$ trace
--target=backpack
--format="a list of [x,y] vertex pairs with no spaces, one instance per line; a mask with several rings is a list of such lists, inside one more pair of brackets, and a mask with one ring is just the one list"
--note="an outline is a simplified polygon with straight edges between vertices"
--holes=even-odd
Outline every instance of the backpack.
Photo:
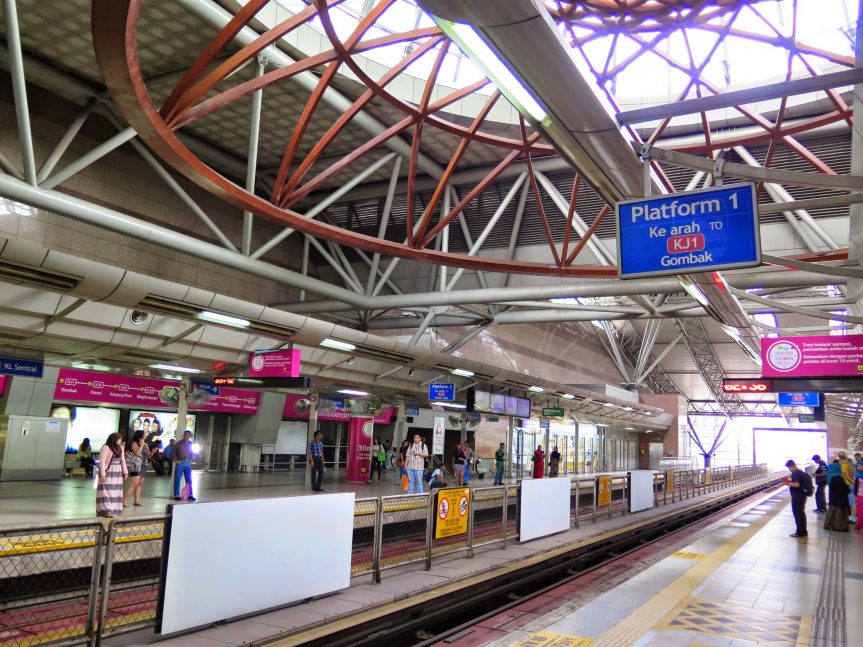
[[803,488],[805,492],[807,497],[812,497],[815,491],[815,489],[812,478],[808,473],[804,472],[804,486]]
[[423,476],[423,479],[426,483],[430,483],[431,479],[432,470],[426,469],[425,468]]

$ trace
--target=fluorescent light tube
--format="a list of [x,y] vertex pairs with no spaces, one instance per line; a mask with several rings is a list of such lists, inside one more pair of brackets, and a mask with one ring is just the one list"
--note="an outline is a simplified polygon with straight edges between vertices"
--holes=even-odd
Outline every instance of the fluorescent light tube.
[[474,377],[474,372],[465,369],[457,368],[451,371],[451,373],[457,375],[465,377]]
[[528,390],[532,392],[541,393],[545,391],[546,390],[542,387],[533,385],[534,386],[530,386]]
[[207,311],[202,311],[199,316],[202,319],[209,322],[218,323],[231,326],[245,328],[250,326],[250,321],[240,318],[215,312]]
[[337,392],[341,394],[360,396],[367,396],[370,394],[367,392],[358,390],[346,389],[341,389]]
[[615,406],[614,404],[609,402],[604,402],[606,403],[603,403],[605,407],[614,408]]
[[166,364],[156,364],[151,366],[151,368],[154,368],[167,371],[174,371],[184,373],[196,374],[201,372],[201,370],[195,368]]
[[320,346],[333,349],[347,351],[354,351],[357,347],[353,344],[332,339],[326,338],[320,342]]
[[572,394],[566,393],[564,393],[563,395],[562,393],[562,397],[567,399],[572,400],[576,399],[576,396]]

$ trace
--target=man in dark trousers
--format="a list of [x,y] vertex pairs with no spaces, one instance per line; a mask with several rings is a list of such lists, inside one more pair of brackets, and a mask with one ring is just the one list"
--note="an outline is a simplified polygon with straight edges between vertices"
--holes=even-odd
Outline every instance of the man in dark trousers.
[[827,482],[827,463],[821,459],[820,455],[815,454],[812,459],[816,467],[814,474],[814,479],[816,487],[815,498],[816,507],[814,511],[826,513],[827,509],[825,493]]
[[789,469],[790,475],[781,479],[788,485],[790,490],[792,511],[794,516],[797,531],[789,536],[796,538],[802,538],[808,536],[805,506],[810,481],[808,475],[797,467],[793,460],[788,460],[785,465]]
[[314,434],[313,439],[309,444],[308,457],[308,461],[311,468],[311,480],[312,490],[316,492],[323,492],[322,483],[324,468],[323,446],[322,439],[322,432],[318,429]]

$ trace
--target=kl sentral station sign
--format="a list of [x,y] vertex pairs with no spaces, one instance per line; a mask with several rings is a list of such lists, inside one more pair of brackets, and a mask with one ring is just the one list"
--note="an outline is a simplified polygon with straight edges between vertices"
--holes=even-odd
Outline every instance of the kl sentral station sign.
[[619,276],[624,279],[757,266],[761,264],[760,234],[754,184],[729,185],[684,193],[670,194],[621,202],[616,207]]
[[831,377],[863,377],[863,335],[838,335],[836,336],[811,336],[761,339],[762,377],[787,378],[812,377],[816,378]]

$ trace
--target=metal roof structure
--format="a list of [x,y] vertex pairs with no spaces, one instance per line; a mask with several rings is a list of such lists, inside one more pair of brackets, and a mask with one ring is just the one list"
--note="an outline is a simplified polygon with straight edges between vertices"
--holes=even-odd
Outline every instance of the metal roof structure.
[[[87,207],[96,201],[72,188],[79,172],[121,146],[132,146],[189,206],[189,219],[203,225],[203,235],[164,234],[162,244],[200,258],[218,257],[231,270],[272,279],[291,287],[291,300],[261,304],[376,334],[409,336],[409,346],[421,346],[434,331],[445,334],[450,355],[476,336],[494,336],[503,326],[574,325],[612,358],[623,386],[684,394],[695,413],[739,414],[766,406],[717,396],[716,378],[761,374],[748,351],[763,334],[824,334],[851,331],[859,324],[855,284],[861,275],[848,230],[863,182],[852,162],[861,145],[853,138],[853,87],[863,80],[854,52],[859,11],[854,2],[617,0],[473,2],[438,0],[178,0],[170,3],[132,0],[6,0],[0,64],[11,72],[21,153],[20,162],[0,145],[0,195],[145,240],[154,230]],[[612,202],[644,192],[643,161],[648,162],[652,192],[672,192],[739,180],[757,183],[765,266],[722,273],[727,289],[710,280],[708,305],[696,302],[674,278],[618,280]],[[25,82],[81,107],[49,158],[36,160],[29,131]],[[550,118],[534,119],[524,95],[512,94],[447,25],[470,24]],[[217,225],[183,187],[187,180],[229,204],[242,224],[240,236]],[[86,121],[98,122],[103,143],[75,160],[63,155]],[[853,431],[860,411],[831,398],[832,419]],[[740,332],[736,341],[723,330],[728,324]],[[752,315],[774,313],[773,325]],[[699,404],[718,398],[718,409]]]

